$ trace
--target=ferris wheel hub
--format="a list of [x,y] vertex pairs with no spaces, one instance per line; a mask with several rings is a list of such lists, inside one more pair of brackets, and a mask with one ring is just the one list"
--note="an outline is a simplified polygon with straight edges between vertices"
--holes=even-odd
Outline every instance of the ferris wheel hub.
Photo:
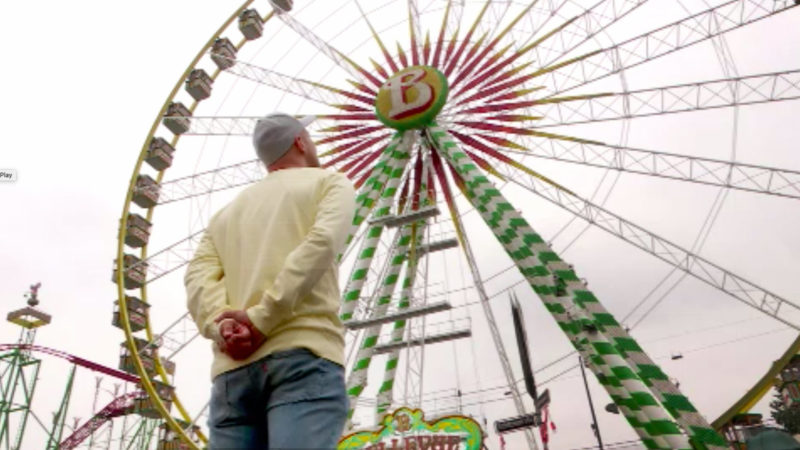
[[390,77],[380,88],[377,95],[375,105],[376,113],[380,121],[387,126],[402,131],[424,127],[433,122],[446,103],[449,90],[446,77],[439,70],[430,66],[419,65],[409,67],[399,71]]

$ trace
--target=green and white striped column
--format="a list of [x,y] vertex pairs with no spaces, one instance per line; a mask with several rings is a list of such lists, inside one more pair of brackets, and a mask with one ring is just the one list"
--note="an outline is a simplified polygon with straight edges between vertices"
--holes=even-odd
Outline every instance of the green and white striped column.
[[361,224],[372,209],[377,199],[388,176],[386,169],[387,164],[393,163],[391,156],[396,147],[397,143],[393,140],[382,153],[379,158],[369,177],[356,194],[356,209],[350,231],[345,242],[349,245]]
[[[571,305],[564,306],[564,301],[560,302],[555,298],[548,298],[553,291],[554,280],[544,266],[534,259],[529,247],[544,244],[541,238],[531,232],[525,236],[525,241],[499,234],[498,230],[510,228],[511,223],[501,224],[496,222],[501,219],[511,217],[509,213],[502,209],[497,213],[491,214],[489,209],[476,202],[476,196],[473,190],[467,185],[468,191],[467,196],[473,203],[517,264],[528,279],[533,281],[532,286],[541,296],[563,330],[569,335],[571,342],[577,346],[581,341],[582,330],[578,321],[566,313]],[[601,374],[613,396],[620,400],[623,406],[623,413],[631,422],[643,438],[649,438],[641,424],[648,421],[638,407],[629,412],[626,408],[631,404],[630,397],[602,359],[593,358],[593,348],[586,341],[579,349],[587,360],[592,359],[597,363],[595,367],[599,370],[607,369]],[[539,250],[548,250],[546,246]],[[515,220],[514,225],[520,225]],[[508,210],[514,210],[509,206]]]
[[388,165],[398,163],[391,156],[401,141],[401,135],[395,134],[390,142],[380,156],[369,177],[360,189],[356,196],[356,203],[357,207],[354,216],[351,229],[346,240],[347,245],[351,242],[354,237],[357,230],[369,214],[378,198],[389,175],[392,169],[387,169]]
[[592,366],[616,403],[629,413],[626,417],[649,448],[691,448],[687,439],[671,419],[669,414],[652,395],[644,383],[631,368],[615,347],[580,309],[572,303],[574,293],[560,292],[552,273],[543,264],[560,260],[557,256],[478,169],[471,160],[440,127],[432,127],[428,134],[437,150],[446,158],[466,182],[470,200],[482,216],[538,294],[579,351],[592,362]]
[[[374,201],[380,196],[378,205],[372,217],[379,218],[388,215],[399,182],[408,160],[410,150],[414,142],[414,133],[396,133],[386,151],[389,158],[384,166],[373,171],[373,175],[366,183],[372,187],[356,199],[360,206],[354,218],[354,226],[355,230],[365,219]],[[365,281],[384,228],[382,224],[369,226],[356,256],[356,260],[344,291],[342,308],[340,312],[340,318],[344,321],[351,319],[357,305],[363,285]],[[352,239],[353,232],[348,239]]]
[[[567,334],[573,336],[572,341],[606,389],[623,414],[648,448],[689,448],[688,442],[672,420],[668,412],[656,402],[645,383],[635,375],[630,365],[609,338],[602,333],[595,324],[578,305],[584,292],[571,293],[559,286],[554,264],[560,262],[550,247],[539,238],[513,208],[497,207],[500,203],[491,201],[492,196],[478,188],[470,193],[476,206],[493,229],[504,231],[499,237],[508,240],[504,244],[524,273],[529,273],[527,279]],[[522,239],[511,237],[522,235]]]
[[[389,308],[403,265],[406,260],[412,236],[410,227],[403,227],[393,248],[389,265],[382,283],[378,289],[377,300],[370,315],[371,318],[384,316]],[[382,327],[382,323],[370,327],[365,330],[358,348],[354,365],[347,380],[347,391],[350,401],[350,407],[348,418],[352,417],[356,401],[367,385],[367,374]]]
[[[692,441],[698,448],[719,449],[728,449],[726,441],[713,428],[696,409],[685,395],[671,382],[667,376],[594,296],[582,295],[579,304],[602,332],[611,339],[620,353],[636,371],[638,376],[647,384],[652,392],[689,435]],[[588,292],[585,285],[574,273],[571,268],[563,264],[549,269],[560,275],[560,279],[566,289],[573,292]]]
[[[412,293],[416,276],[418,259],[415,255],[415,249],[421,244],[425,229],[425,222],[421,221],[416,224],[406,225],[412,230],[411,237],[412,242],[409,256],[406,260],[406,269],[397,310],[402,311],[410,307]],[[379,419],[388,411],[393,401],[393,390],[396,377],[396,370],[399,362],[400,350],[393,350],[388,356],[381,385],[377,397],[377,415]],[[407,321],[403,319],[394,322],[391,333],[390,342],[395,343],[403,340]]]
[[[398,311],[402,311],[410,308],[414,284],[416,278],[418,263],[418,254],[416,250],[422,244],[426,229],[427,221],[421,220],[407,226],[411,231],[411,242],[406,265],[406,270],[403,282]],[[374,423],[380,423],[383,415],[387,413],[393,402],[393,391],[400,354],[400,349],[390,352],[385,367],[382,382],[377,396],[376,415],[377,419]],[[419,188],[416,194],[412,192],[412,195],[419,195],[418,204],[423,207],[431,204],[431,199],[428,198],[428,186],[429,156],[425,152],[419,183]],[[403,319],[395,321],[392,328],[390,339],[392,343],[401,342],[405,333],[407,320]],[[412,210],[413,201],[409,200],[406,204],[407,209]]]

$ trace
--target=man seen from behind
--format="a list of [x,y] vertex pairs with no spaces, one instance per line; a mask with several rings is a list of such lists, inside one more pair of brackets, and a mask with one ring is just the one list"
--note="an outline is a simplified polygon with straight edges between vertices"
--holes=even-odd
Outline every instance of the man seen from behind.
[[209,449],[334,449],[346,422],[348,403],[344,382],[344,347],[343,326],[338,317],[340,294],[336,257],[341,250],[355,212],[355,194],[351,182],[341,174],[320,168],[316,148],[305,128],[313,118],[296,119],[284,114],[272,114],[258,121],[252,137],[256,152],[270,174],[249,187],[212,217],[185,275],[189,311],[202,336],[213,341],[212,386],[209,414]]

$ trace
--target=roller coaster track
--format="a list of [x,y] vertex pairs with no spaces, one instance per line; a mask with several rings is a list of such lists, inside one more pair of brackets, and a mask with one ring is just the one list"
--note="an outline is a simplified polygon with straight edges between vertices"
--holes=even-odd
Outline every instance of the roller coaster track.
[[[72,449],[76,447],[87,437],[111,419],[130,413],[134,405],[134,398],[143,395],[143,391],[136,392],[124,394],[116,398],[75,431],[75,432],[60,443],[59,449]],[[26,344],[0,344],[0,352],[15,350],[35,352],[57,357],[84,368],[132,383],[139,383],[139,377],[122,371],[99,364],[65,352],[41,346]]]
[[104,408],[98,412],[84,424],[75,430],[75,432],[60,443],[59,450],[71,450],[78,446],[87,437],[107,422],[113,418],[128,414],[134,409],[134,399],[138,396],[144,395],[142,391],[122,395],[114,399]]
[[93,371],[98,372],[126,381],[133,383],[139,383],[139,377],[131,374],[90,361],[86,359],[75,356],[65,352],[41,346],[26,344],[0,344],[0,352],[12,350],[31,351],[57,357]]

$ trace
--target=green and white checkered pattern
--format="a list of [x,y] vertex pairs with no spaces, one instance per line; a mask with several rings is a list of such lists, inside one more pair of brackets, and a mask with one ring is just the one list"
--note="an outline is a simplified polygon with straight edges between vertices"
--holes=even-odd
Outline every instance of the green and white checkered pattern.
[[[409,156],[409,152],[413,144],[413,135],[409,133],[405,135],[396,133],[384,152],[386,159],[381,161],[375,168],[365,185],[368,189],[364,190],[356,199],[358,207],[353,222],[353,230],[347,239],[351,241],[355,231],[368,215],[377,199],[379,204],[371,217],[378,218],[388,215],[391,205]],[[369,226],[358,253],[347,285],[344,291],[342,308],[340,314],[341,320],[345,321],[351,319],[359,300],[362,287],[365,281],[384,227],[381,223],[373,226]]]
[[[406,261],[406,270],[397,311],[404,310],[410,308],[413,287],[416,277],[418,262],[418,258],[416,250],[422,243],[426,228],[426,220],[420,220],[413,224],[406,225],[411,231],[411,243]],[[397,367],[399,363],[400,350],[394,350],[388,356],[381,385],[377,396],[376,415],[378,419],[375,423],[380,423],[382,416],[387,413],[393,402],[393,390]],[[418,193],[420,195],[419,204],[423,206],[429,205],[427,179],[428,181],[428,165],[426,160],[423,166]],[[393,343],[402,341],[406,328],[407,320],[398,320],[393,323],[390,339]],[[406,208],[411,208],[411,202],[406,202]]]
[[[392,404],[394,383],[396,376],[396,370],[399,362],[400,350],[393,350],[388,356],[383,378],[377,397],[377,414],[379,418],[388,411]],[[407,262],[398,309],[400,311],[407,309],[411,306],[411,298],[417,271],[418,259],[410,249]],[[412,229],[411,238],[414,242],[412,248],[419,248],[422,242],[426,225],[425,221],[421,221],[407,226]],[[393,325],[391,333],[390,342],[401,342],[406,329],[407,320],[396,320]]]
[[[406,260],[412,237],[412,227],[406,226],[399,232],[399,236],[393,248],[389,265],[382,282],[378,289],[376,303],[373,307],[370,316],[372,318],[384,316],[388,309],[403,266]],[[356,360],[347,380],[347,390],[350,401],[350,409],[348,417],[352,417],[357,399],[363,391],[367,384],[367,374],[382,327],[382,325],[375,325],[366,329],[364,333],[356,355]]]
[[[723,438],[719,435],[696,409],[685,395],[670,381],[668,377],[643,350],[638,344],[604,307],[601,303],[592,297],[585,301],[580,302],[580,306],[605,335],[609,337],[617,349],[660,402],[689,434],[692,442],[697,448],[718,449],[722,450],[729,448]],[[578,279],[570,277],[564,280],[566,289],[580,292],[586,290],[585,284]]]
[[[409,154],[416,137],[413,132],[396,133],[386,150],[388,158],[382,167],[376,167],[367,183],[372,188],[357,199],[358,204],[365,206],[378,199],[378,203],[371,217],[377,219],[388,216],[409,158]],[[384,229],[384,224],[378,223],[368,227],[347,285],[344,292],[344,304],[339,317],[343,320],[352,319],[356,307]],[[349,411],[348,418],[352,417],[357,399],[366,385],[366,375],[381,326],[368,328],[360,345],[353,370],[348,379],[347,388],[351,406]],[[405,257],[405,251],[400,252],[405,235],[405,245],[406,250],[411,235],[401,234],[397,245],[394,246],[389,271],[380,288],[378,305],[373,311],[373,316],[384,314],[389,305],[389,301]],[[366,215],[359,215],[365,208],[360,208],[354,219],[354,228],[366,219]]]
[[[413,224],[406,225],[411,229],[411,244],[406,264],[406,270],[397,311],[408,309],[411,305],[414,283],[416,279],[418,263],[418,254],[416,250],[422,244],[427,226],[427,220],[420,220]],[[393,402],[393,391],[400,354],[400,350],[393,350],[388,356],[381,385],[377,396],[376,415],[376,423],[380,423],[381,418],[387,413]],[[429,157],[420,155],[424,159],[417,192],[411,195],[419,195],[418,204],[423,207],[432,204],[428,196]],[[407,320],[403,319],[394,322],[390,338],[390,342],[394,343],[402,341],[406,328]],[[410,209],[413,202],[406,202],[406,208]]]
[[[505,199],[442,128],[434,126],[427,133],[433,145],[465,181],[469,199],[487,223],[551,313],[576,347],[590,364],[591,368],[648,448],[691,448],[688,440],[670,416],[670,412],[654,397],[646,383],[630,365],[618,348],[619,342],[608,338],[602,325],[614,319],[609,315],[598,318],[587,313],[586,305],[600,303],[582,282],[579,286],[571,282],[579,280],[572,269],[563,262]],[[689,429],[694,441],[699,441],[698,429]]]
[[[381,385],[377,397],[377,414],[379,418],[388,411],[391,406],[393,399],[393,389],[396,376],[396,370],[399,362],[400,350],[393,350],[388,356]],[[402,311],[410,306],[411,293],[416,276],[416,271],[417,265],[415,260],[408,259],[407,268],[402,285],[402,289],[400,299],[398,306],[398,310]],[[394,343],[402,341],[406,326],[406,320],[396,320],[393,325],[390,338],[390,342]],[[421,241],[417,237],[417,245]]]

